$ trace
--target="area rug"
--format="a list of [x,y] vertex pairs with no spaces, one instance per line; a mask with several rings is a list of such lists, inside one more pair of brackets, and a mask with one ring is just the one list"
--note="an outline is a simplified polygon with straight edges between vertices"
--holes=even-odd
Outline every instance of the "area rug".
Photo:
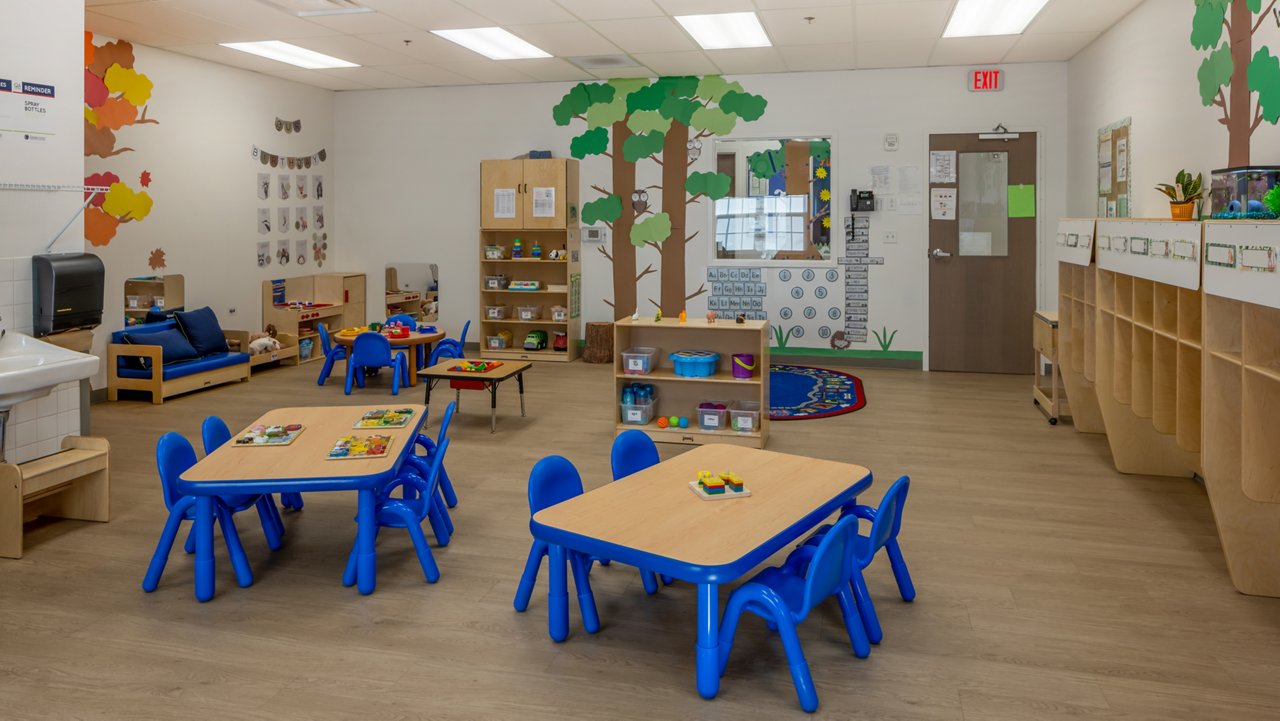
[[851,374],[822,368],[790,365],[771,365],[769,378],[771,406],[769,416],[771,420],[799,420],[829,417],[857,411],[866,405],[866,399],[861,380]]

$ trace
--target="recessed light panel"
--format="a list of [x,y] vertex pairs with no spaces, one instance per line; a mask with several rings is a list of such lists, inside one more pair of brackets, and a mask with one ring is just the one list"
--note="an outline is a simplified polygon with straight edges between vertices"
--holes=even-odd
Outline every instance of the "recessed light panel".
[[352,68],[360,65],[281,41],[259,41],[261,42],[221,43],[221,46],[307,69]]
[[724,49],[770,47],[772,43],[754,12],[729,13],[675,16],[675,18],[702,48],[707,50]]
[[1048,0],[959,0],[943,36],[947,38],[1016,35],[1023,33],[1031,22],[1047,4]]
[[443,30],[431,30],[434,34],[494,60],[550,58],[551,55],[504,29],[497,27]]

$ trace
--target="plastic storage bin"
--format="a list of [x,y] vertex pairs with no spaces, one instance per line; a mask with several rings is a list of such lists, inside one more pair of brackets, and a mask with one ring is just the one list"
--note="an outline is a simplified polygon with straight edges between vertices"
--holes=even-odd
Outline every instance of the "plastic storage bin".
[[622,352],[622,369],[624,374],[637,375],[645,375],[651,373],[658,365],[659,349],[650,347],[635,347]]
[[620,404],[621,419],[624,424],[641,426],[649,424],[652,420],[656,409],[656,399],[646,403],[628,404]]
[[506,275],[500,274],[498,275],[489,275],[484,277],[484,290],[503,290],[507,289],[509,280]]
[[542,305],[535,305],[531,306],[517,306],[517,319],[523,321],[533,321],[540,320],[542,315]]
[[512,335],[508,330],[493,336],[486,336],[486,348],[492,350],[499,350],[506,349],[510,346]]
[[708,377],[715,374],[720,354],[711,351],[699,350],[682,350],[670,354],[669,358],[673,361],[675,374],[684,377]]
[[733,405],[731,401],[715,400],[708,400],[700,404],[696,411],[699,430],[707,431],[718,431],[727,429],[728,414]]
[[739,401],[734,408],[729,409],[729,426],[731,430],[740,433],[753,433],[759,430],[760,424],[760,403],[753,401]]
[[505,259],[505,249],[499,245],[485,245],[485,260],[500,260]]
[[485,306],[485,320],[505,320],[508,316],[509,310],[508,306],[502,305],[496,306]]
[[300,340],[298,345],[299,351],[299,360],[308,360],[312,354],[314,346],[314,341],[310,337]]

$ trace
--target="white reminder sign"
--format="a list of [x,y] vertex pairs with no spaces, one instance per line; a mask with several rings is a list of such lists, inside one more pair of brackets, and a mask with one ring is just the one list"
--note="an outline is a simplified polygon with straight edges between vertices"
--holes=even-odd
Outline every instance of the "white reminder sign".
[[1205,224],[1205,247],[1204,287],[1207,294],[1280,309],[1280,237],[1280,223],[1214,223]]
[[1059,220],[1056,241],[1057,256],[1059,261],[1086,266],[1092,263],[1096,225],[1096,219],[1074,219],[1064,218]]
[[1201,277],[1200,251],[1204,224],[1192,222],[1098,219],[1096,228],[1097,264],[1102,269],[1193,290],[1200,289]]

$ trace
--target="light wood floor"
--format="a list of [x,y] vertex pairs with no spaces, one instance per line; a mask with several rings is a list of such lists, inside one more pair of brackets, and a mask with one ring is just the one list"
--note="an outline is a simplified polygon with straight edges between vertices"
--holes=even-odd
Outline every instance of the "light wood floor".
[[[218,596],[206,605],[193,601],[191,559],[176,550],[157,593],[144,594],[139,584],[165,516],[153,459],[155,439],[169,429],[198,440],[201,417],[215,412],[237,428],[272,407],[390,401],[378,385],[344,398],[338,379],[318,389],[315,365],[257,373],[251,382],[170,400],[160,407],[135,401],[93,406],[94,431],[113,442],[113,520],[108,524],[40,521],[28,530],[26,558],[0,561],[0,717],[8,719],[742,719],[800,717],[781,646],[758,622],[745,621],[719,699],[699,700],[693,685],[695,588],[679,584],[647,598],[634,571],[617,565],[592,573],[604,629],[588,637],[573,609],[571,638],[558,646],[546,637],[545,571],[529,613],[514,613],[511,598],[529,546],[525,482],[533,461],[552,452],[571,458],[591,488],[607,481],[613,410],[609,367],[539,364],[528,377],[530,418],[519,418],[513,385],[502,389],[498,435],[488,434],[487,397],[465,393],[447,463],[461,496],[453,544],[435,553],[443,574],[438,585],[424,584],[406,534],[386,531],[380,541],[378,591],[364,598],[339,583],[354,528],[352,494],[308,494],[304,512],[286,514],[286,547],[270,555],[253,514],[239,523],[258,582],[240,590],[219,546]],[[1241,597],[1230,585],[1205,494],[1193,481],[1122,476],[1113,470],[1104,438],[1048,425],[1031,403],[1026,378],[866,370],[867,408],[833,419],[774,424],[770,449],[863,463],[877,474],[871,502],[901,473],[913,478],[901,542],[920,594],[913,605],[898,601],[887,565],[878,562],[867,575],[887,636],[867,661],[851,656],[833,603],[808,619],[801,632],[826,718],[1016,720],[1062,718],[1239,720],[1280,718],[1280,600]]]

